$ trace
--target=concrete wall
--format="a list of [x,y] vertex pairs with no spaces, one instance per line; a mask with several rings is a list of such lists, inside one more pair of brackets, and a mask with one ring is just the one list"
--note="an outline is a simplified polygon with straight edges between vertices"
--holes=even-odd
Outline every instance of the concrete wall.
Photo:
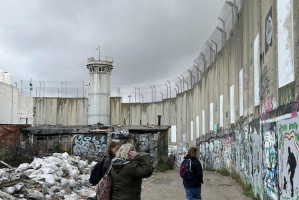
[[33,123],[33,100],[32,98],[21,95],[19,95],[18,90],[16,87],[0,82],[0,124],[26,124],[26,117],[28,125]]
[[200,150],[200,154],[204,167],[213,169],[226,168],[232,171],[236,171],[246,182],[251,184],[256,195],[260,195],[261,199],[295,199],[299,197],[298,189],[299,167],[299,131],[298,127],[299,71],[299,2],[290,0],[276,0],[272,1],[244,0],[242,9],[239,13],[234,27],[224,47],[216,56],[216,61],[203,74],[203,78],[190,90],[180,94],[175,98],[149,104],[121,104],[120,119],[126,119],[127,124],[139,124],[141,119],[143,124],[157,124],[157,115],[162,115],[162,124],[176,126],[175,133],[176,142],[171,142],[171,131],[168,137],[169,144],[176,146],[181,156],[191,146],[197,146]]
[[34,104],[34,125],[45,124],[59,124],[68,126],[69,125],[87,125],[88,113],[88,98],[33,98]]

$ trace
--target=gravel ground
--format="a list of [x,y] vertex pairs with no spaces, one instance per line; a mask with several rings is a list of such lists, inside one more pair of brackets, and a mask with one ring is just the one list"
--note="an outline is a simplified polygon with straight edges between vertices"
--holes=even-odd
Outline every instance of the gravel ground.
[[[141,200],[160,200],[164,199],[175,200],[181,200],[185,199],[185,191],[183,185],[182,180],[179,175],[179,170],[178,168],[175,170],[171,170],[164,173],[156,173],[151,177],[143,181]],[[242,189],[240,185],[234,180],[228,177],[225,177],[213,172],[208,171],[204,171],[204,183],[202,187],[202,199],[205,200],[251,200],[242,194]]]

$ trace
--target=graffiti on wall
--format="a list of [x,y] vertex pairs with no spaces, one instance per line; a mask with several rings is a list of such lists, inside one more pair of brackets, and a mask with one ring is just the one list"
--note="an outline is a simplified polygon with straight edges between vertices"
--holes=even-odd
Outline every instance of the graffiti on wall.
[[277,160],[278,154],[278,140],[276,136],[276,123],[272,123],[270,124],[266,124],[262,126],[263,138],[263,177],[264,189],[263,187],[264,193],[264,197],[268,197],[268,199],[278,199],[278,158]]
[[135,135],[136,139],[136,143],[135,145],[137,149],[138,152],[142,152],[154,154],[157,147],[157,134],[151,133],[146,133],[144,134],[137,134]]
[[264,66],[263,70],[262,68],[261,79],[261,95],[269,95],[270,91],[270,67]]
[[98,134],[96,135],[75,135],[73,139],[73,154],[77,156],[81,155],[88,156],[97,156],[101,154],[106,151],[107,145],[107,135],[105,134]]
[[266,121],[269,117],[269,112],[274,109],[273,100],[273,94],[272,97],[268,97],[265,95],[264,94],[263,110],[263,118],[265,121],[266,124]]
[[272,45],[273,26],[272,13],[272,7],[271,7],[267,15],[265,21],[266,19],[265,26],[265,54],[266,54]]
[[262,151],[262,135],[254,133],[250,135],[250,144],[251,142],[250,153],[251,168],[252,182],[253,188],[255,195],[260,194],[261,194],[262,188]]
[[279,138],[279,156],[278,154],[279,162],[279,182],[280,194],[283,199],[298,199],[299,197],[298,191],[299,181],[299,134],[298,117],[291,119],[278,122],[279,135],[278,140]]

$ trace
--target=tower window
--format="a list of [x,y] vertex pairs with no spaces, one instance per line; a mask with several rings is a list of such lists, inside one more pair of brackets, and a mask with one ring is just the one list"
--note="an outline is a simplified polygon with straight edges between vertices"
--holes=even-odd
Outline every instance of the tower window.
[[89,68],[90,72],[92,72],[92,68]]

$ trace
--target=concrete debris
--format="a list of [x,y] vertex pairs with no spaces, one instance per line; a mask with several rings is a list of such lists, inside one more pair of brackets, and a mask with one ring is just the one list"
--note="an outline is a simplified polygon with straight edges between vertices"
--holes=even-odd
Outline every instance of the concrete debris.
[[32,163],[23,163],[17,169],[5,168],[0,169],[0,200],[5,199],[44,199],[49,200],[72,199],[85,199],[95,196],[95,186],[91,186],[89,183],[90,172],[96,163],[97,162],[92,162],[91,164],[77,156],[70,156],[66,153],[55,153],[51,156],[40,158],[35,158]]

